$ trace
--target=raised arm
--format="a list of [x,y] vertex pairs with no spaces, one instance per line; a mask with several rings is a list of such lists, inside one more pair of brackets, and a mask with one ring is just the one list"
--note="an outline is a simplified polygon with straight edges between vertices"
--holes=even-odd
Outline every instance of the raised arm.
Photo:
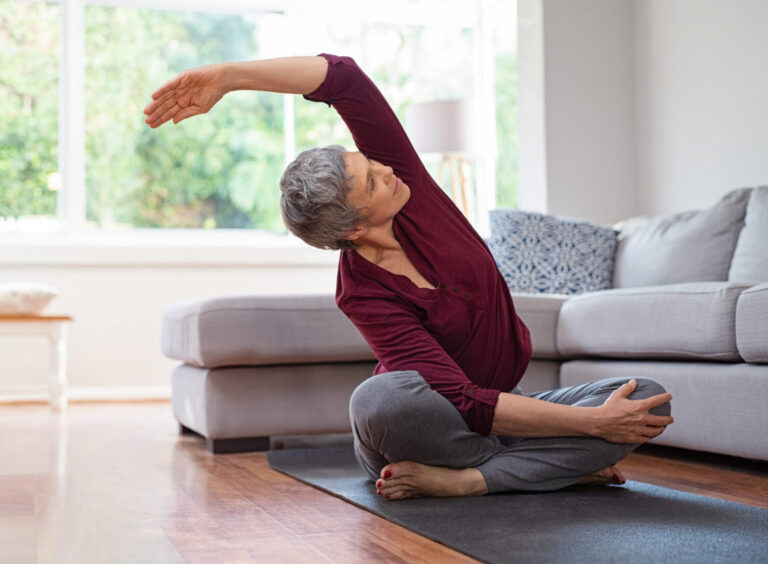
[[[416,188],[428,174],[391,107],[376,86],[351,58],[324,54],[317,56],[276,58],[247,62],[213,64],[186,70],[156,90],[152,95],[152,101],[145,107],[146,123],[154,129],[171,120],[176,124],[192,116],[208,112],[226,93],[236,90],[252,90],[299,94],[312,101],[326,103],[334,107],[348,127],[359,150],[367,157],[392,167],[396,173],[412,190],[411,202],[419,199],[422,190]],[[432,187],[433,194],[443,197],[442,191],[433,183],[423,183]]]
[[[327,103],[337,111],[347,126],[359,151],[367,157],[392,167],[396,175],[410,186],[412,198],[420,192],[416,187],[422,184],[423,178],[427,173],[396,115],[378,88],[351,57],[321,54],[328,62],[328,70],[326,80],[314,91],[304,96],[308,100]],[[441,192],[437,186],[435,192]]]
[[213,64],[186,70],[157,89],[152,95],[152,101],[145,107],[146,122],[150,127],[155,128],[172,119],[175,124],[191,116],[208,112],[226,93],[237,90],[252,90],[298,94],[309,94],[318,88],[324,81],[327,73],[328,64],[325,58],[318,56],[267,59],[256,61]]

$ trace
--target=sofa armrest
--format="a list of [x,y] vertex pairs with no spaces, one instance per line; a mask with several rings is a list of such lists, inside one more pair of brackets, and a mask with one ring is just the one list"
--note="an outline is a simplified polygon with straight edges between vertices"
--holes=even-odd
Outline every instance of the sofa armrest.
[[768,326],[768,283],[763,283],[748,289],[741,293],[736,308],[736,339],[737,347],[743,359],[750,363],[768,363]]
[[558,318],[562,304],[572,296],[561,294],[533,294],[513,293],[512,296],[517,313],[529,329],[531,337],[534,359],[558,359],[562,357],[558,352],[556,340]]
[[223,366],[293,364],[368,361],[375,360],[372,351],[354,326],[337,307],[333,295],[282,295],[278,296],[232,295],[178,302],[167,308],[162,319],[161,346],[164,355],[198,367],[213,368]]

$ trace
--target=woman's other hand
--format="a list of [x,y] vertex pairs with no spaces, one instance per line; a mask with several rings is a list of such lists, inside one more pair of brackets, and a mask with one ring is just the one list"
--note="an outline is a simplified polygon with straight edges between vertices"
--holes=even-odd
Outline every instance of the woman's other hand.
[[628,396],[637,388],[637,382],[633,379],[613,392],[603,405],[597,408],[599,414],[595,421],[595,431],[591,434],[615,443],[644,443],[663,432],[667,425],[675,420],[670,416],[661,416],[650,413],[651,409],[669,402],[672,398],[671,394],[665,393],[638,400],[631,400]]
[[146,117],[145,121],[150,127],[155,128],[172,119],[175,124],[189,117],[208,112],[223,96],[229,90],[225,87],[223,77],[224,65],[214,64],[185,70],[175,78],[167,82],[152,94],[152,100],[143,111]]

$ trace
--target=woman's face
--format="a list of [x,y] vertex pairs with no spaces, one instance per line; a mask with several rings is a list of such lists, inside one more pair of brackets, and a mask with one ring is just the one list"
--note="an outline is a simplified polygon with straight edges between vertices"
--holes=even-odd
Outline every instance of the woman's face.
[[392,168],[370,159],[359,152],[347,152],[344,156],[347,174],[352,176],[350,182],[352,187],[347,196],[348,202],[356,207],[362,215],[367,217],[366,227],[377,227],[383,225],[392,220],[409,199],[410,195],[410,188],[393,174]]

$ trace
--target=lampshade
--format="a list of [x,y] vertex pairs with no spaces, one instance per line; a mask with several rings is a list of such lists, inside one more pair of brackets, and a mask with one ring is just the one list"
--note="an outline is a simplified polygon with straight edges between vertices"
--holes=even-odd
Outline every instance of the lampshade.
[[465,100],[442,100],[420,103],[416,103],[409,106],[406,115],[406,131],[417,152],[422,153],[465,154],[474,154],[478,152],[475,114],[472,102]]

